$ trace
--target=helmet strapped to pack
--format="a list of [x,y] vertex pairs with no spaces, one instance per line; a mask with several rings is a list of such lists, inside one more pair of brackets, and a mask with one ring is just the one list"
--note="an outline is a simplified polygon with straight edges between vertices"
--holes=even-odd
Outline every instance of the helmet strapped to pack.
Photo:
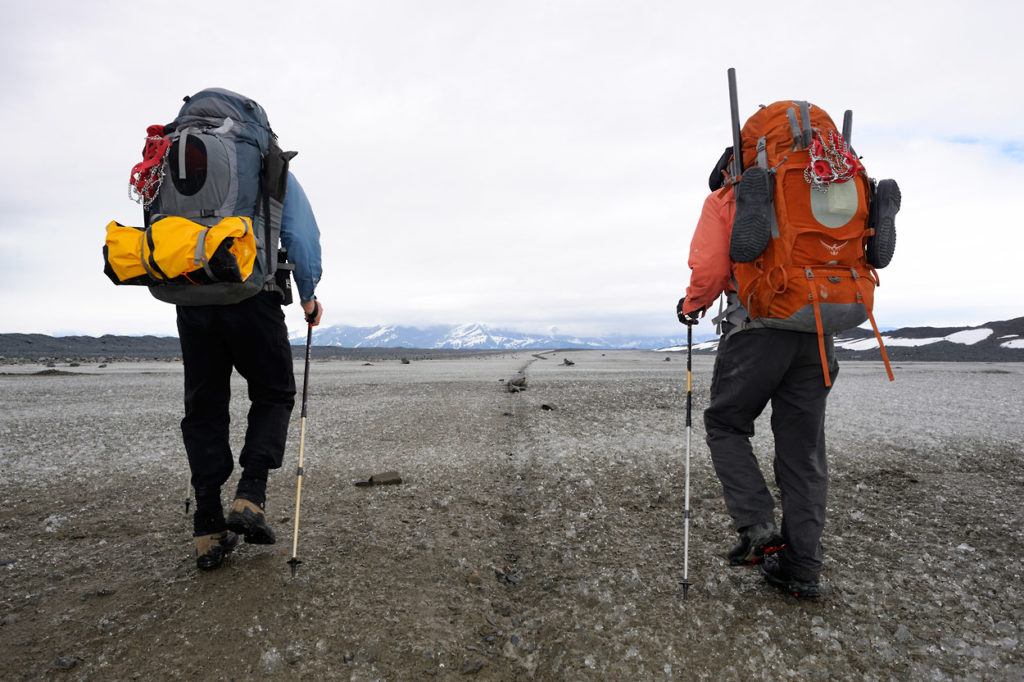
[[[749,315],[745,326],[778,328],[818,334],[825,384],[830,385],[824,335],[841,332],[871,320],[890,379],[893,375],[872,313],[875,287],[879,284],[876,268],[888,263],[871,262],[869,245],[882,221],[871,212],[876,186],[849,145],[849,114],[842,135],[826,112],[805,101],[781,101],[760,108],[740,129],[734,109],[734,139],[739,142],[742,174],[737,177],[734,166],[725,191],[735,191],[736,213],[729,247],[738,299]],[[884,203],[892,245],[895,238],[893,218],[899,207],[899,193],[894,181],[887,180],[890,199]]]
[[107,273],[116,284],[146,284],[157,299],[180,305],[225,304],[237,302],[265,290],[277,291],[285,298],[284,282],[278,282],[277,271],[291,268],[278,260],[283,201],[287,189],[288,163],[295,153],[281,151],[263,108],[251,99],[225,89],[211,88],[186,98],[176,118],[170,124],[149,127],[142,161],[131,170],[130,196],[144,206],[144,227],[132,228],[110,223],[106,248]]

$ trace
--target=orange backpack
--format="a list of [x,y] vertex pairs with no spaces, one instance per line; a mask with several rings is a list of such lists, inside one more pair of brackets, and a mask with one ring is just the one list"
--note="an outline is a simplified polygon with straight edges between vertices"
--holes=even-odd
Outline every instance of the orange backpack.
[[[754,325],[817,333],[825,383],[830,386],[824,335],[845,331],[870,319],[890,380],[894,377],[872,313],[875,287],[880,283],[868,256],[869,240],[875,232],[868,222],[875,185],[826,112],[804,101],[780,101],[762,108],[746,121],[740,134],[744,172],[734,183],[738,210],[730,246],[737,294]],[[884,263],[874,263],[882,268],[891,256],[891,247]],[[900,201],[896,187],[896,209]]]

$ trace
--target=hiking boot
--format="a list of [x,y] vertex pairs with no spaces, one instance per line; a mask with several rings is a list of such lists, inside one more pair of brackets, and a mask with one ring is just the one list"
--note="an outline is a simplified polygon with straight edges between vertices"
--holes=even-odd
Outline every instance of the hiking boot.
[[238,535],[230,531],[221,531],[217,533],[208,534],[194,537],[197,567],[201,570],[211,570],[220,566],[223,561],[234,549],[238,542]]
[[261,506],[243,498],[236,498],[227,517],[226,522],[229,529],[243,536],[246,543],[255,544],[273,544],[277,541],[273,531],[267,523],[264,511]]
[[735,216],[730,239],[730,257],[735,262],[751,262],[763,253],[771,237],[772,204],[771,199],[771,179],[768,172],[758,166],[754,166],[745,170],[740,181],[735,187]]
[[874,234],[868,238],[866,249],[866,260],[872,266],[879,269],[886,267],[890,262],[893,256],[896,242],[895,217],[901,206],[901,192],[895,180],[885,179],[872,186],[871,191],[868,226],[874,230]]
[[774,522],[766,522],[746,527],[741,530],[738,540],[728,553],[728,558],[731,565],[737,566],[741,565],[748,566],[759,563],[766,554],[772,554],[782,549],[786,545]]
[[761,566],[761,570],[767,583],[789,594],[798,599],[819,599],[822,594],[819,580],[807,581],[799,580],[790,575],[782,566],[778,556],[766,556]]

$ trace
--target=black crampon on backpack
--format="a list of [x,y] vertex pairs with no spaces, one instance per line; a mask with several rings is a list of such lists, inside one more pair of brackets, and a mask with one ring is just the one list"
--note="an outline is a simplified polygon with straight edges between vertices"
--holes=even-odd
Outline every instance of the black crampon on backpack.
[[289,266],[280,255],[279,243],[283,203],[287,187],[289,161],[296,153],[281,151],[263,108],[251,99],[225,89],[210,88],[186,98],[175,120],[164,126],[150,126],[142,161],[132,169],[130,195],[144,207],[144,227],[132,227],[109,223],[104,251],[106,274],[117,284],[147,285],[155,298],[177,305],[231,304],[266,290],[279,292],[284,303],[290,302]]

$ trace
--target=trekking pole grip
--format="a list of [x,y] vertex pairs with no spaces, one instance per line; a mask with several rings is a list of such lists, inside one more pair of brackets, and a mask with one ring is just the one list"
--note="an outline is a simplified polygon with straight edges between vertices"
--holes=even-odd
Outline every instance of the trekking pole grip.
[[308,324],[312,325],[314,321],[315,321],[320,309],[318,302],[315,299],[313,300],[314,306],[313,310],[309,313],[305,315],[305,320]]

